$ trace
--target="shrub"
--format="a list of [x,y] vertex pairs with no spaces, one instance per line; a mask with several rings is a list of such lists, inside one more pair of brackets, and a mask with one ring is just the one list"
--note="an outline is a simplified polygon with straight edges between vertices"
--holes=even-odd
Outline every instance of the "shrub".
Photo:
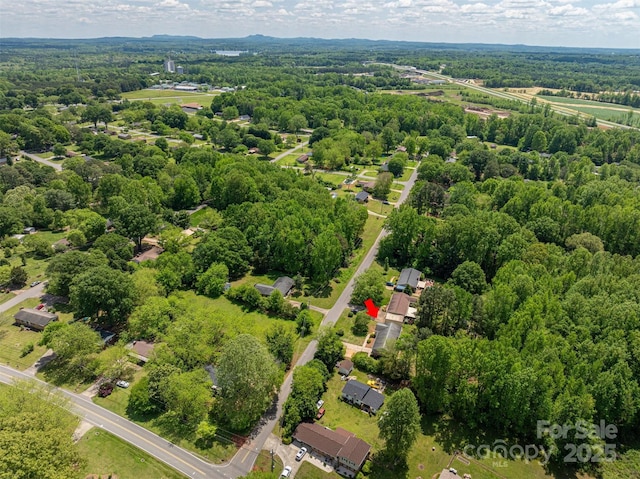
[[355,353],[352,358],[352,362],[357,369],[363,372],[374,374],[378,373],[380,369],[380,366],[377,360],[368,356],[367,353],[361,352]]
[[34,344],[32,343],[28,343],[22,349],[20,357],[24,357],[33,352],[34,348]]
[[352,333],[357,336],[365,336],[368,332],[368,327],[370,318],[367,313],[363,312],[359,312],[355,317],[353,326],[352,327]]

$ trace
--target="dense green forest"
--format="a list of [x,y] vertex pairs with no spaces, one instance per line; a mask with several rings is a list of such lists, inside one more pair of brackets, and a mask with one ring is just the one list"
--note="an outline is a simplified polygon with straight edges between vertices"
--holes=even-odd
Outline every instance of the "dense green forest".
[[[640,74],[629,56],[606,57],[602,52],[575,53],[426,51],[423,55],[398,49],[299,52],[295,49],[229,58],[213,57],[205,51],[213,42],[177,42],[187,70],[184,75],[157,74],[169,47],[156,38],[156,43],[130,42],[38,43],[8,42],[0,56],[0,188],[0,283],[7,288],[23,287],[36,267],[49,281],[47,292],[67,299],[74,319],[50,324],[40,342],[57,353],[46,379],[62,384],[132,376],[124,344],[136,339],[156,342],[156,352],[131,390],[126,414],[163,419],[165,426],[210,449],[214,433],[247,433],[268,408],[299,347],[318,332],[318,359],[294,371],[294,392],[285,409],[285,435],[316,412],[314,407],[342,354],[342,343],[334,330],[320,330],[307,306],[360,255],[373,217],[390,232],[378,246],[379,269],[417,267],[436,282],[420,296],[416,321],[380,359],[368,358],[355,366],[383,376],[396,387],[410,385],[424,416],[443,415],[461,423],[473,434],[488,431],[520,441],[534,440],[539,419],[558,424],[605,421],[618,427],[623,443],[637,442],[640,419],[640,132],[635,129],[601,129],[530,103],[506,116],[469,114],[459,105],[416,95],[391,95],[378,90],[409,88],[409,81],[387,66],[362,64],[366,59],[409,63],[424,67],[446,63],[445,72],[458,77],[481,77],[497,86],[540,86],[588,91],[638,89]],[[234,89],[213,94],[203,85],[196,113],[161,101],[123,96],[169,78]],[[367,168],[376,173],[372,196],[389,214],[376,213],[322,176],[354,179]],[[295,305],[278,293],[263,298],[252,283],[282,275],[294,278]],[[387,200],[408,170],[415,167],[418,176],[406,203],[395,209]],[[279,165],[275,154],[310,148],[306,165]],[[121,342],[102,352],[96,334],[98,327],[116,332]],[[222,393],[212,399],[210,378],[203,366],[216,365]],[[558,465],[563,460],[566,440],[548,440]],[[147,261],[132,261],[149,248],[151,240],[163,253]],[[51,165],[31,160],[22,150],[48,156]],[[39,233],[16,238],[26,227],[35,227]]]

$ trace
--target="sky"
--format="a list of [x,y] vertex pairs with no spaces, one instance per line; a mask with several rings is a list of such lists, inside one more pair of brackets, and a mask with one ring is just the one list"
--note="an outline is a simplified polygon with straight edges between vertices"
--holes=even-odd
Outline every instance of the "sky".
[[640,48],[640,0],[378,0],[72,0],[0,0],[0,37],[87,38],[110,36],[144,37],[157,34],[192,35],[207,38],[235,38],[258,34],[280,37],[354,38],[460,43],[490,43],[613,48]]

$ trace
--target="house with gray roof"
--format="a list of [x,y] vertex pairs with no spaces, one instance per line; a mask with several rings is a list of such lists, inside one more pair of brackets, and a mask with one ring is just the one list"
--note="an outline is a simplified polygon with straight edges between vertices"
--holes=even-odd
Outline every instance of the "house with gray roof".
[[364,410],[374,414],[381,408],[384,403],[384,395],[367,385],[356,380],[349,380],[345,385],[340,396],[343,400]]
[[369,199],[369,193],[365,191],[361,191],[355,195],[355,199],[360,203],[367,203]]
[[32,308],[22,308],[14,315],[15,323],[33,330],[42,331],[50,322],[58,320],[58,315],[45,311]]
[[422,275],[422,272],[416,269],[412,268],[406,268],[401,271],[394,290],[402,292],[409,286],[414,291],[416,290],[419,281]]
[[371,356],[374,357],[379,357],[388,346],[390,342],[398,339],[402,331],[402,325],[396,322],[389,322],[387,323],[380,323],[376,325],[376,335],[374,344],[373,344]]
[[254,287],[264,296],[270,296],[275,290],[279,290],[284,298],[286,297],[294,287],[295,281],[291,278],[287,276],[283,276],[278,278],[277,278],[273,285],[268,285],[260,283],[255,284]]

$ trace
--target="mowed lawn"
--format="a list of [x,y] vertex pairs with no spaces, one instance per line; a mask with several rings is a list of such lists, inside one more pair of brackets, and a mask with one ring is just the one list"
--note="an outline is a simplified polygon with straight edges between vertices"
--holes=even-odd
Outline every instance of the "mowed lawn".
[[341,476],[334,472],[328,473],[318,468],[312,464],[308,462],[303,462],[298,471],[295,477],[302,479],[341,479]]
[[92,428],[77,442],[77,449],[84,460],[78,471],[77,478],[83,479],[90,474],[96,474],[100,477],[117,477],[121,479],[183,479],[185,476],[132,445],[108,433],[97,428]]
[[[454,467],[460,476],[466,473],[471,474],[474,479],[539,479],[562,478],[585,479],[590,476],[563,475],[549,475],[537,461],[530,462],[520,461],[488,459],[481,461],[463,458],[459,459],[454,456],[454,451],[463,447],[458,441],[466,441],[472,445],[476,440],[480,444],[493,444],[493,439],[488,442],[471,437],[465,438],[465,435],[472,436],[464,427],[452,422],[427,417],[422,420],[422,432],[409,452],[407,460],[409,470],[401,471],[374,467],[369,477],[373,479],[413,479],[419,477],[426,479],[438,474],[445,468]],[[323,396],[326,413],[318,423],[332,429],[340,427],[352,432],[370,444],[374,453],[384,448],[384,442],[378,436],[377,416],[371,416],[339,399],[345,383],[336,373],[327,384],[327,391]],[[355,369],[353,373],[359,381],[367,383],[367,375]],[[304,475],[299,477],[316,477]],[[331,477],[321,475],[317,477]]]
[[[267,332],[279,323],[295,334],[296,322],[275,317],[272,317],[257,311],[245,311],[241,306],[231,302],[223,296],[214,299],[199,295],[192,291],[177,292],[173,294],[180,298],[186,309],[187,314],[197,315],[215,312],[215,321],[220,322],[226,335],[233,336],[240,334],[250,334],[265,342]],[[234,285],[245,283],[265,282],[271,284],[275,279],[259,276],[246,276],[242,282],[234,283]],[[311,340],[311,336],[296,339],[295,352],[302,352]],[[315,324],[319,324],[322,315],[314,311],[310,311]]]
[[199,98],[210,103],[211,99],[216,95],[212,93],[207,93],[175,90],[171,89],[166,90],[146,89],[141,90],[122,93],[121,96],[123,99],[134,100],[146,100],[160,98],[182,97],[189,98],[189,102],[196,102],[195,100]]
[[[38,298],[29,298],[0,315],[0,362],[4,363],[18,370],[24,370],[34,364],[38,358],[42,356],[47,349],[43,346],[38,346],[41,337],[41,333],[28,330],[21,330],[20,326],[14,325],[14,316],[21,307],[30,308],[37,306],[40,302]],[[34,351],[22,357],[22,350],[29,344],[34,344]]]

